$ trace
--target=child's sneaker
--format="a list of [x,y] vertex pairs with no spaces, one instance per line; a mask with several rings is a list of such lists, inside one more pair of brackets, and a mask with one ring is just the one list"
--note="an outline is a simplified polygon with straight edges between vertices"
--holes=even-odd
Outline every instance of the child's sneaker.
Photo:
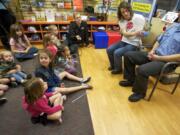
[[38,54],[39,53],[34,53],[33,56],[37,56]]
[[72,58],[77,58],[77,55],[76,54],[72,54]]
[[81,83],[86,83],[90,81],[91,79],[91,77],[86,77],[88,78],[83,78],[81,81]]
[[31,79],[32,77],[32,75],[31,74],[27,74],[26,80],[27,79]]
[[83,84],[81,85],[85,87],[85,89],[93,89],[93,87],[91,85],[87,84]]
[[14,81],[12,82],[10,82],[10,86],[14,88],[16,88],[18,85],[18,83]]
[[58,122],[59,120],[59,124],[62,124],[63,120],[62,122],[62,118],[59,118]]
[[21,83],[22,86],[25,87],[26,87],[28,80],[26,79],[24,79]]
[[22,81],[19,83],[24,84],[28,81],[26,79],[22,79],[24,80],[20,80]]
[[65,95],[62,96],[63,101],[66,101],[67,100],[67,96]]
[[0,98],[0,105],[1,105],[7,102],[7,99],[5,98]]
[[34,124],[36,124],[40,122],[40,121],[39,117],[31,117],[31,122]]

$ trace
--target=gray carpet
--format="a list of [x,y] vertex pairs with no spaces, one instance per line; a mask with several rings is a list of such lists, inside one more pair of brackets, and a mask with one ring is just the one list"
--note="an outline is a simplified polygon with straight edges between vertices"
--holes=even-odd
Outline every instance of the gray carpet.
[[[41,124],[32,124],[30,120],[30,117],[28,113],[22,109],[21,103],[21,99],[24,94],[23,91],[23,87],[20,86],[16,88],[12,88],[6,93],[5,97],[9,98],[8,99],[8,102],[2,106],[0,106],[0,134],[3,135],[94,135],[94,133],[91,118],[87,99],[86,92],[85,90],[81,91],[68,95],[67,101],[66,101],[64,105],[65,109],[62,116],[63,122],[60,126],[56,123],[49,123],[48,125],[44,126]],[[21,62],[21,64],[23,68],[26,72],[30,73],[34,70],[37,65],[37,58],[34,59]],[[74,82],[65,81],[65,86],[71,86],[78,85],[78,83]],[[81,68],[79,63],[78,68],[78,76],[82,76]],[[86,95],[73,103],[71,102],[78,97],[83,94]]]

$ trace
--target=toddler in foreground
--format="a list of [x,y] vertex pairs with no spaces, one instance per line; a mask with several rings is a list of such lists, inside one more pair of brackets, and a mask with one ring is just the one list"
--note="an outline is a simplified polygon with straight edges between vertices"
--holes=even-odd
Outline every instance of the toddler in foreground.
[[61,124],[62,122],[62,117],[61,119],[62,111],[63,109],[64,111],[63,102],[63,98],[61,94],[59,93],[45,93],[48,87],[47,88],[47,83],[42,80],[43,79],[37,78],[33,78],[27,82],[25,86],[24,91],[25,96],[23,97],[22,104],[23,108],[28,111],[33,119],[37,118],[42,117],[45,119],[52,120],[58,120]]

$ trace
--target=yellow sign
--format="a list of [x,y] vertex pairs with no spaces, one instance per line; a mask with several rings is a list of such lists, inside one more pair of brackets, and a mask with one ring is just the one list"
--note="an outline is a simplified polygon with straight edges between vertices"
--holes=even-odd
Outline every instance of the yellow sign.
[[152,5],[147,3],[145,3],[133,2],[132,4],[132,8],[135,12],[136,11],[147,13],[150,13]]

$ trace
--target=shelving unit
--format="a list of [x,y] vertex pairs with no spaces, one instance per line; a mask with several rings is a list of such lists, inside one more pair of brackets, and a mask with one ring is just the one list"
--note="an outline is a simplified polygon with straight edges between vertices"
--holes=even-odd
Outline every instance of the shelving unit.
[[[42,40],[44,35],[47,33],[46,26],[52,25],[53,24],[57,26],[58,27],[59,35],[58,33],[60,40],[63,40],[64,34],[67,34],[70,22],[71,21],[62,21],[52,22],[40,21],[38,22],[21,22],[22,26],[23,26],[24,32],[28,37],[30,39],[31,43],[36,45],[37,44],[42,44]],[[105,22],[92,21],[88,21],[87,24],[88,24],[90,39],[92,39],[92,33],[97,31],[97,28],[101,26],[103,26],[105,29],[105,31],[117,31],[118,25],[118,23],[116,22],[107,22],[103,21]],[[30,32],[28,31],[28,27],[29,27],[31,26],[35,27],[37,31],[36,33]],[[35,34],[39,36],[39,39],[37,40],[33,40],[31,36]]]

